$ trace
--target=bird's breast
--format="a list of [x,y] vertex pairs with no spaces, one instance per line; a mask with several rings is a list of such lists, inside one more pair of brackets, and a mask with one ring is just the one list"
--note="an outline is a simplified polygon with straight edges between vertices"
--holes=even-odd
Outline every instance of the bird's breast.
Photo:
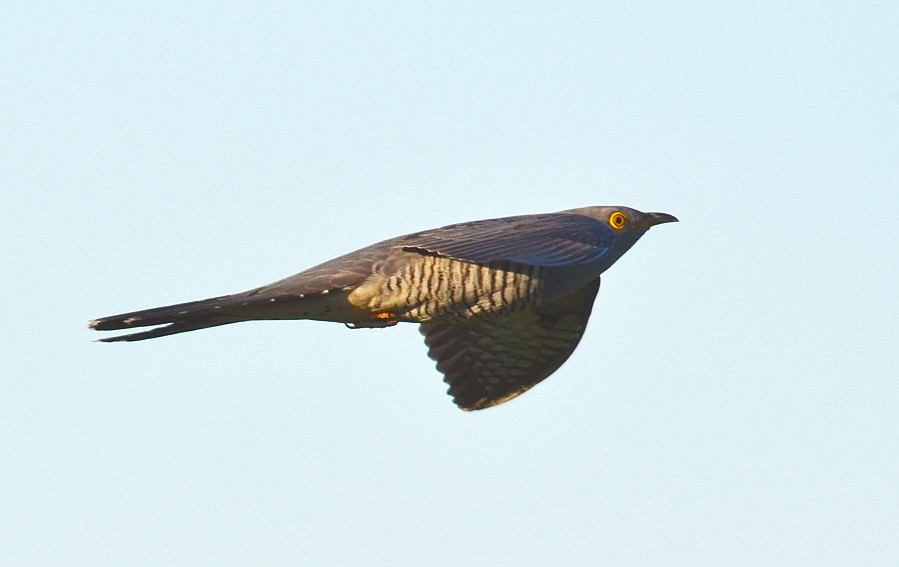
[[349,301],[374,313],[389,313],[400,320],[420,322],[449,318],[467,318],[482,312],[515,311],[536,307],[540,304],[543,284],[543,270],[539,267],[503,262],[478,264],[460,261],[441,256],[404,252],[350,294]]

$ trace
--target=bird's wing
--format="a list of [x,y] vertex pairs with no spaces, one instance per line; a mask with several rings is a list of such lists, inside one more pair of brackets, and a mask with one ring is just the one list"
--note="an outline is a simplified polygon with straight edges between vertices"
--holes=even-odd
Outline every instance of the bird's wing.
[[600,283],[599,277],[586,286],[571,294],[535,310],[502,314],[487,314],[474,317],[459,323],[436,322],[422,324],[420,329],[429,348],[429,356],[437,362],[437,369],[445,375],[444,381],[450,386],[448,392],[461,409],[470,411],[498,405],[525,392],[557,370],[573,352],[584,333]]
[[332,291],[357,285],[371,275],[377,263],[384,260],[393,250],[392,243],[397,239],[392,239],[363,248],[322,263],[297,274],[247,292],[249,296],[266,298],[284,296],[296,296],[302,294],[313,294]]
[[491,219],[451,225],[436,229],[413,234],[397,239],[399,246],[408,251],[416,251],[444,256],[467,262],[480,263],[504,260],[523,264],[548,267],[573,265],[593,262],[608,252],[614,240],[613,230],[599,221],[583,215],[566,213],[554,213]]

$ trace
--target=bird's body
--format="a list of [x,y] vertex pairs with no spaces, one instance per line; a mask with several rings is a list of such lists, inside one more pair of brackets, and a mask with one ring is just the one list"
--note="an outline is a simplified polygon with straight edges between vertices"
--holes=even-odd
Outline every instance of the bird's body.
[[102,339],[107,342],[140,340],[241,321],[275,319],[309,319],[344,323],[354,328],[391,326],[401,322],[420,323],[430,354],[450,386],[449,392],[461,409],[474,410],[495,405],[519,395],[554,372],[570,356],[584,332],[600,282],[600,275],[631,247],[650,226],[677,219],[662,213],[644,213],[624,207],[589,207],[549,214],[529,215],[463,223],[386,240],[332,260],[285,279],[243,293],[91,320],[90,327],[101,331],[167,325],[146,331]]

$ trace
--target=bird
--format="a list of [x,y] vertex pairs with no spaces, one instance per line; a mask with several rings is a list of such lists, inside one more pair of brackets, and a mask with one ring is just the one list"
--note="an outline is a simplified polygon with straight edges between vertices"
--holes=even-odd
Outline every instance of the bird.
[[600,277],[654,225],[679,221],[670,213],[645,213],[625,206],[590,206],[551,213],[523,215],[465,222],[388,239],[331,260],[279,281],[240,293],[94,319],[88,327],[102,332],[154,326],[149,330],[98,339],[102,342],[138,341],[250,320],[316,320],[342,323],[351,328],[385,328],[403,322],[416,323],[455,404],[467,412],[495,406],[523,394],[555,372],[572,354],[584,334],[600,284]]

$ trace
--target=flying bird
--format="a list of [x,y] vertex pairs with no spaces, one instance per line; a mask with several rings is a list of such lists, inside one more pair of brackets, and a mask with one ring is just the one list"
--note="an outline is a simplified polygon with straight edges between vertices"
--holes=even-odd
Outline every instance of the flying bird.
[[574,351],[585,330],[600,283],[600,275],[618,260],[652,226],[678,220],[667,213],[644,213],[621,205],[571,209],[555,213],[517,216],[460,223],[389,239],[334,259],[287,278],[246,292],[90,320],[89,328],[105,331],[157,326],[150,330],[99,339],[103,342],[137,341],[243,321],[307,319],[345,323],[350,328],[389,327],[401,322],[418,323],[431,357],[449,386],[448,392],[461,410],[472,411],[494,406],[520,395],[555,372]]

